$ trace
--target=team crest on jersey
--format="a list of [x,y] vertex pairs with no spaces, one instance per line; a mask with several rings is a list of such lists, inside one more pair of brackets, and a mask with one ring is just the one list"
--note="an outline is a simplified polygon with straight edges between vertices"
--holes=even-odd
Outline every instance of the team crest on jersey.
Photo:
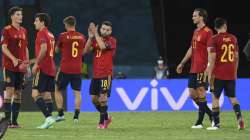
[[10,77],[6,77],[6,82],[9,83],[11,82],[11,78]]

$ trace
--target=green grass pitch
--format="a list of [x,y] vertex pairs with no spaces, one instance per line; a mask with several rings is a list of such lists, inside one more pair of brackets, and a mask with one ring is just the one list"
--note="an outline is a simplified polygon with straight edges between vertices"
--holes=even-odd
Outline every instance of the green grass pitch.
[[[250,138],[250,129],[247,125],[250,118],[250,112],[246,111],[243,112],[247,129],[238,132],[235,116],[232,111],[231,111],[221,113],[221,122],[222,128],[217,131],[207,131],[206,129],[194,130],[190,128],[197,116],[197,112],[126,112],[128,113],[114,112],[110,113],[114,119],[108,130],[97,130],[96,128],[99,116],[97,113],[81,113],[79,124],[75,125],[72,120],[73,114],[71,113],[66,113],[66,121],[62,122],[56,123],[53,128],[45,130],[39,130],[35,128],[42,123],[44,118],[40,112],[21,112],[20,114],[19,123],[24,127],[20,129],[8,129],[8,130],[3,140],[245,140]],[[205,127],[211,126],[207,118],[203,122]]]

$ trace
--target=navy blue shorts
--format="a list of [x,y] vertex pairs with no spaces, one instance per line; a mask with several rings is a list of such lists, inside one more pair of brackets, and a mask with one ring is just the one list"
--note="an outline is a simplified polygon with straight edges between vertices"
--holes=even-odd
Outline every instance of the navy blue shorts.
[[61,72],[59,72],[56,79],[56,84],[58,89],[61,90],[66,90],[67,87],[69,83],[74,91],[75,90],[80,91],[81,89],[82,80],[81,78],[81,74],[68,74]]
[[200,87],[204,87],[207,91],[208,87],[207,75],[204,73],[206,72],[201,72],[203,73],[190,73],[188,81],[188,88],[191,88],[196,89]]
[[232,98],[236,96],[235,92],[235,88],[236,84],[235,80],[220,80],[215,78],[214,83],[214,93],[215,97],[219,98],[221,96],[223,89],[225,94],[228,97],[232,97]]
[[101,94],[107,94],[109,98],[110,96],[112,83],[112,79],[111,76],[110,76],[103,78],[99,78],[93,79],[91,80],[90,89],[89,88],[90,95],[95,95],[99,96]]
[[55,90],[55,82],[54,77],[46,74],[40,71],[38,71],[35,76],[34,76],[32,85],[32,89],[37,89],[40,93],[47,92],[54,92]]
[[15,72],[8,70],[4,68],[3,71],[4,84],[4,87],[14,87],[16,91],[17,90],[23,89],[24,81],[24,73],[20,72]]

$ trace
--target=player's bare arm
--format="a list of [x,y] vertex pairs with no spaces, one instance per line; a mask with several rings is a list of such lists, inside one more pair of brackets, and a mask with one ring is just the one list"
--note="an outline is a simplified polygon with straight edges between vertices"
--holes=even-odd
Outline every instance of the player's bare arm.
[[238,65],[239,61],[239,53],[237,52],[235,53],[235,57],[236,69],[236,73],[235,74],[237,78]]
[[214,52],[210,52],[209,50],[208,55],[208,63],[206,71],[208,75],[208,81],[210,84],[211,80],[212,74],[213,71],[216,58],[216,53]]
[[98,30],[98,24],[96,27],[92,29],[94,33],[95,38],[99,47],[101,50],[106,49],[105,43],[104,42],[101,36],[99,35]]
[[180,73],[178,74],[182,73],[182,70],[186,62],[191,58],[192,52],[192,48],[190,47],[186,53],[184,57],[180,63],[177,67],[176,69],[177,73]]
[[85,45],[85,47],[83,53],[84,54],[85,54],[93,50],[92,45],[91,47],[92,41],[93,37],[94,39],[94,34],[92,30],[94,27],[95,29],[95,26],[93,22],[91,22],[88,29],[88,39]]
[[35,74],[38,66],[38,63],[42,61],[41,60],[46,56],[47,46],[47,45],[48,44],[44,43],[42,44],[41,45],[41,49],[38,56],[35,60],[35,63],[32,69],[32,73]]
[[8,49],[6,44],[3,44],[2,47],[2,51],[6,56],[12,60],[14,66],[15,68],[18,64],[18,63],[20,60],[13,55],[9,50],[10,49]]

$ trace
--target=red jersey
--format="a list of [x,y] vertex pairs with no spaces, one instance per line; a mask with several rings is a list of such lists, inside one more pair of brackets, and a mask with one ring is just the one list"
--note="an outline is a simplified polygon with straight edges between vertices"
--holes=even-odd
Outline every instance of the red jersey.
[[106,49],[101,50],[98,45],[98,44],[95,39],[92,42],[92,46],[94,50],[93,67],[93,78],[103,78],[113,74],[113,58],[115,54],[116,48],[116,40],[115,38],[110,36],[103,39],[104,43],[105,43]]
[[195,30],[193,34],[191,46],[192,48],[191,65],[190,73],[197,73],[204,72],[207,66],[208,61],[207,44],[208,40],[212,37],[213,33],[211,29],[206,26],[198,30]]
[[61,60],[60,71],[64,72],[62,73],[75,74],[81,74],[82,70],[82,60],[83,50],[85,46],[86,40],[83,34],[80,33],[75,31],[70,31],[62,33],[61,33],[59,37],[57,42],[57,46],[60,50],[62,55],[61,56]]
[[[3,45],[7,45],[7,47],[11,53],[13,55],[18,59],[23,60],[27,60],[26,50],[28,45],[27,34],[27,32],[25,28],[21,27],[18,29],[11,25],[9,25],[5,27],[4,28],[2,31],[1,44]],[[2,58],[2,66],[8,70],[16,72],[23,72],[25,71],[21,71],[18,66],[14,67],[14,66],[11,59],[9,58],[3,53]]]
[[237,39],[234,35],[227,33],[220,33],[212,37],[208,43],[208,47],[210,48],[210,51],[216,53],[216,59],[214,68],[213,73],[215,76],[215,78],[222,80],[235,80],[237,76],[236,72],[237,72],[236,62],[235,60],[235,56],[238,51],[238,46]]
[[37,36],[35,42],[35,53],[37,58],[38,56],[41,48],[41,44],[46,43],[47,45],[47,49],[45,57],[39,62],[38,66],[39,70],[46,74],[50,76],[55,76],[56,72],[56,67],[53,59],[54,53],[54,48],[55,40],[53,34],[50,32],[49,32],[47,28],[43,28],[42,30],[38,31]]

